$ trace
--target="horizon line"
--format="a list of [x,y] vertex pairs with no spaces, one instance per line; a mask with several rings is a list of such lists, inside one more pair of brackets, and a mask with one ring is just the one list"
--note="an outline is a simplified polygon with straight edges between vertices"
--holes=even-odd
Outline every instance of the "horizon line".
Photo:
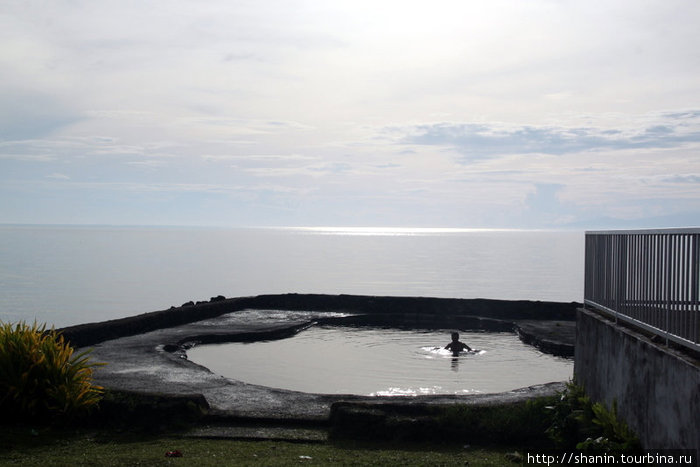
[[434,233],[500,232],[524,232],[581,231],[586,230],[581,228],[553,228],[549,227],[541,228],[501,227],[457,227],[435,226],[428,227],[400,226],[381,226],[377,225],[357,226],[329,225],[242,225],[188,224],[143,224],[79,223],[34,223],[0,222],[1,227],[73,227],[78,228],[82,227],[91,228],[172,228],[195,229],[254,229],[291,230],[312,232],[341,233],[373,234],[392,233],[404,234],[417,233],[429,234]]

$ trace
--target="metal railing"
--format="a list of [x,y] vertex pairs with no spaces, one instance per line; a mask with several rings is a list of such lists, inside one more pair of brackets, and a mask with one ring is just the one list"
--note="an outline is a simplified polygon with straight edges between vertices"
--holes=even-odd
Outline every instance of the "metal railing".
[[676,229],[621,231],[586,231],[584,304],[613,315],[615,319],[625,321],[658,335],[668,340],[700,352],[700,228]]

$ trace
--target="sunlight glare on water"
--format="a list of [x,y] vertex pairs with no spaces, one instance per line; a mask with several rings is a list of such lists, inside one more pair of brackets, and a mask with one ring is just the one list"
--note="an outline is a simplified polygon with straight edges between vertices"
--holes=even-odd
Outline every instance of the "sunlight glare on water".
[[428,227],[424,228],[406,227],[332,227],[297,227],[279,228],[291,232],[310,233],[330,235],[371,236],[409,236],[430,235],[453,234],[483,232],[516,232],[520,230],[516,229],[488,229],[466,228],[436,228]]

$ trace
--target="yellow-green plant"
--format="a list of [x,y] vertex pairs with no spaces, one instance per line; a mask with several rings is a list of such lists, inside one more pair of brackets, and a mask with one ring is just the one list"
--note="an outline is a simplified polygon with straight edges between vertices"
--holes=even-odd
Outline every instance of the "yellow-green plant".
[[0,322],[0,409],[4,414],[25,417],[31,417],[51,415],[72,416],[85,412],[97,405],[103,395],[103,388],[92,384],[93,368],[99,364],[89,362],[88,351],[75,354],[73,349],[58,332],[52,329],[47,331],[45,325],[31,325],[21,322],[14,325]]

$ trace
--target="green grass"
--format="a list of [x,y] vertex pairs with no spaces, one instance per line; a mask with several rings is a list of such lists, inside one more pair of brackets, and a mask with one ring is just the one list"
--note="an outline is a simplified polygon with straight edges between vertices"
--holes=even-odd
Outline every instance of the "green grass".
[[[313,444],[264,441],[207,440],[183,438],[175,434],[151,435],[121,433],[110,431],[61,431],[43,428],[37,430],[27,427],[0,427],[0,466],[148,466],[218,466],[355,465],[359,466],[376,465],[410,465],[479,466],[494,466],[515,465],[506,458],[507,448],[482,449],[461,446],[371,444],[350,442]],[[164,453],[178,449],[184,455],[180,458],[167,458]]]

